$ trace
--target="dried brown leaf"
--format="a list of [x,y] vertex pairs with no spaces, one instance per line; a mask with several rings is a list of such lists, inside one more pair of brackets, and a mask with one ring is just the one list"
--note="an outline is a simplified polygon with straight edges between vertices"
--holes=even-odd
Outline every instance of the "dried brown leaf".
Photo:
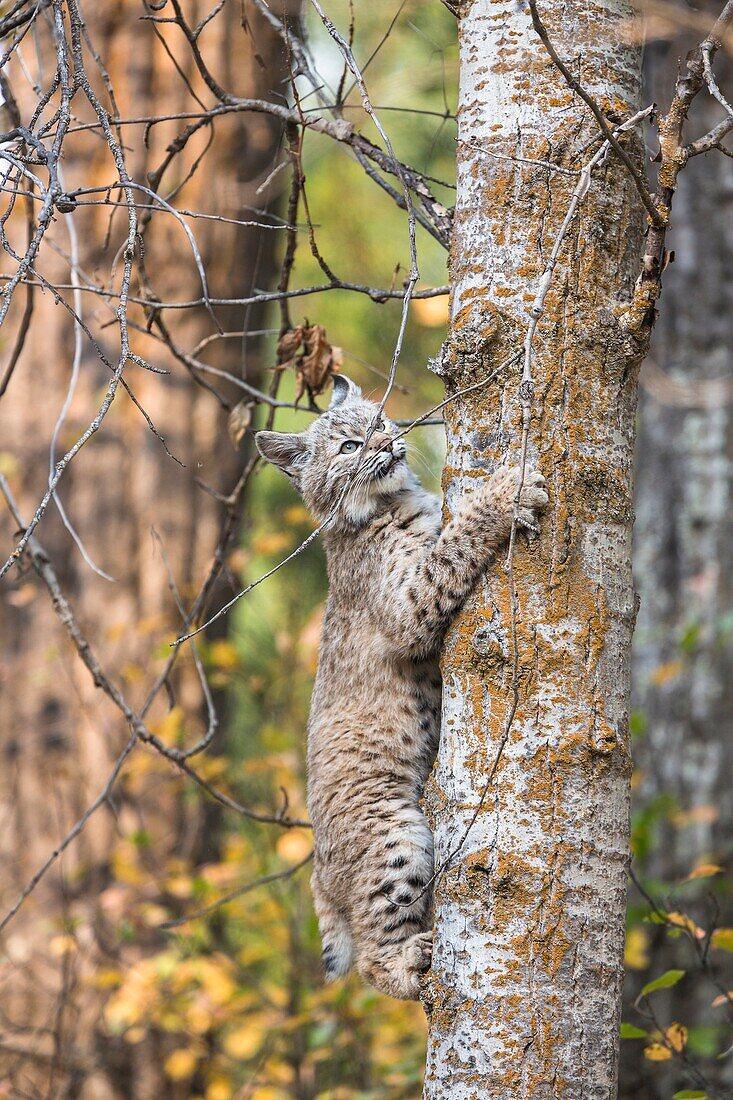
[[294,359],[303,341],[303,326],[297,326],[296,328],[286,331],[281,337],[278,343],[277,348],[278,359],[283,363]]
[[334,374],[338,371],[343,359],[342,349],[333,347],[328,341],[325,329],[316,324],[303,328],[303,342],[304,352],[296,361],[297,384],[296,389],[296,402],[306,391],[311,399],[325,390]]
[[235,448],[238,448],[244,435],[251,423],[254,404],[250,401],[242,400],[231,411],[228,420],[228,434]]

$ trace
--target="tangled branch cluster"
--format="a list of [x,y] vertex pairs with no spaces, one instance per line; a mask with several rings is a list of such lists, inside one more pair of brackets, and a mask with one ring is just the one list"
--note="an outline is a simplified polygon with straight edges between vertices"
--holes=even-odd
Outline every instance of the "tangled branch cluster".
[[[143,18],[164,45],[196,108],[185,112],[129,118],[120,116],[111,77],[91,37],[81,0],[20,0],[0,19],[2,119],[6,124],[0,134],[0,190],[5,203],[0,222],[0,244],[14,266],[11,274],[0,275],[0,324],[16,317],[10,311],[16,294],[25,293],[25,309],[14,327],[12,352],[0,373],[0,400],[12,400],[12,382],[31,330],[36,293],[45,292],[68,314],[75,336],[75,356],[67,399],[53,431],[48,487],[30,516],[23,514],[6,478],[0,476],[0,490],[20,537],[0,568],[2,578],[24,561],[31,564],[46,588],[56,614],[96,684],[123,716],[130,734],[96,799],[39,869],[0,922],[2,931],[46,873],[108,800],[130,754],[142,743],[158,752],[221,804],[248,818],[285,828],[308,824],[289,815],[287,804],[270,814],[256,813],[211,785],[194,767],[193,759],[210,747],[219,723],[200,655],[192,648],[207,720],[204,734],[188,749],[167,746],[150,728],[147,715],[159,695],[167,692],[181,649],[173,648],[138,710],[133,707],[109,669],[104,668],[61,586],[59,570],[35,533],[49,508],[55,506],[88,564],[101,575],[67,516],[60,499],[60,482],[85,444],[101,430],[120,388],[128,394],[171,461],[179,462],[135,392],[131,369],[168,373],[135,351],[136,336],[155,340],[230,416],[230,431],[243,433],[258,405],[264,409],[268,428],[278,408],[317,412],[314,400],[339,364],[318,326],[303,331],[292,322],[291,301],[334,290],[367,296],[376,303],[400,299],[404,305],[384,401],[393,385],[411,298],[445,294],[447,287],[417,289],[416,223],[447,246],[451,214],[431,193],[431,180],[397,159],[388,136],[371,103],[350,46],[315,5],[344,59],[344,74],[337,92],[329,92],[307,47],[299,18],[280,19],[264,0],[256,0],[259,11],[280,37],[288,66],[287,97],[275,92],[271,99],[240,98],[224,88],[209,67],[202,41],[225,7],[222,0],[195,26],[188,22],[180,1],[145,2]],[[303,142],[309,131],[325,135],[351,154],[370,177],[407,214],[411,269],[403,287],[375,287],[342,280],[321,255],[308,205],[303,166]],[[190,166],[183,158],[197,134],[212,134],[218,118],[235,114],[267,115],[284,137],[271,177],[288,168],[292,176],[285,219],[260,208],[245,220],[178,207],[176,198],[204,161],[209,144]],[[282,234],[285,241],[276,289],[229,297],[212,296],[195,225],[205,220]],[[271,303],[279,309],[279,365],[267,390],[207,362],[206,349],[223,340],[264,335],[247,324],[251,308]],[[209,570],[196,596],[184,605],[169,567],[169,585],[179,609],[182,635],[204,620],[238,528],[245,491],[258,460],[248,458],[233,488],[226,496],[200,483],[222,505],[223,517]],[[155,291],[156,273],[147,262],[146,240],[154,217],[172,218],[183,231],[200,286],[199,297],[170,301]],[[85,341],[109,374],[105,394],[87,427],[59,458],[56,449],[78,376]],[[117,250],[107,279],[81,267],[74,220],[84,207],[97,207],[108,213],[108,241]],[[63,165],[77,135],[100,137],[107,151],[108,180],[93,186],[67,187]],[[180,127],[158,165],[142,181],[132,176],[126,134],[143,127],[146,139],[163,123]],[[292,340],[299,332],[307,345],[299,364],[309,406],[278,397],[282,371],[296,350]],[[352,77],[383,144],[368,140],[346,118],[346,77]],[[166,46],[163,27],[177,32],[209,94],[207,104],[196,92]],[[292,286],[295,254],[303,234],[325,277],[321,285]],[[102,303],[109,316],[103,327],[116,334],[117,355],[110,357],[83,303],[90,298]],[[177,335],[180,317],[200,317],[203,309],[209,317],[210,333],[191,346]],[[47,276],[42,262],[49,249],[67,265],[68,281]],[[16,84],[31,80],[36,98],[30,117],[24,117]],[[30,45],[46,67],[37,81],[31,77],[23,53]],[[219,318],[233,306],[245,320],[242,331],[226,331]],[[304,88],[317,97],[318,107],[303,105]],[[120,237],[115,216],[122,210],[126,224]],[[243,395],[238,405],[231,400],[231,391]]]
[[[225,7],[221,0],[195,25],[189,23],[179,0],[145,0],[143,17],[163,43],[162,26],[175,28],[206,88],[208,103],[201,99],[179,71],[190,92],[193,108],[179,113],[122,118],[111,79],[88,31],[81,0],[18,0],[0,19],[0,85],[5,123],[0,138],[0,193],[5,204],[0,219],[0,244],[13,267],[0,278],[0,325],[8,318],[15,295],[25,293],[25,307],[16,324],[10,354],[0,374],[0,399],[6,401],[31,328],[35,293],[43,290],[68,314],[75,333],[75,357],[68,397],[51,439],[48,488],[30,516],[23,514],[4,477],[0,489],[21,536],[0,569],[1,578],[27,559],[45,586],[58,618],[96,684],[123,716],[130,734],[98,796],[0,919],[1,932],[49,869],[108,800],[128,757],[141,743],[154,749],[226,808],[254,820],[284,828],[308,824],[290,816],[286,805],[270,814],[257,813],[218,790],[197,771],[192,760],[210,746],[219,723],[201,659],[191,643],[208,721],[203,736],[188,749],[169,747],[148,727],[147,713],[168,684],[183,647],[174,645],[139,709],[133,708],[79,626],[52,560],[35,532],[53,503],[83,554],[89,558],[58,496],[64,474],[86,443],[101,429],[120,388],[127,393],[173,462],[162,434],[135,394],[130,368],[166,373],[135,351],[136,334],[155,340],[195,382],[232,415],[235,431],[246,428],[254,409],[264,408],[269,428],[278,409],[299,407],[277,396],[282,372],[275,372],[268,390],[206,361],[205,350],[221,340],[257,335],[262,330],[224,330],[220,311],[234,307],[246,320],[252,307],[275,303],[279,311],[280,367],[294,355],[292,300],[333,291],[364,295],[377,303],[400,300],[402,309],[384,400],[394,385],[411,299],[446,294],[448,287],[418,289],[417,224],[446,248],[450,242],[451,212],[435,195],[434,180],[400,160],[373,105],[352,48],[353,37],[341,35],[317,0],[311,4],[343,58],[343,76],[335,93],[320,76],[298,20],[280,18],[264,0],[254,4],[281,39],[290,72],[286,100],[241,98],[228,91],[210,69],[201,40]],[[633,177],[650,222],[636,290],[623,321],[629,337],[645,350],[668,256],[664,244],[678,175],[690,157],[712,150],[727,152],[722,140],[733,128],[733,110],[714,79],[713,59],[733,18],[733,0],[729,0],[709,35],[688,61],[667,114],[658,119],[660,164],[655,194],[621,140],[629,127],[651,117],[651,108],[627,120],[609,120],[554,49],[534,1],[529,0],[535,30],[570,88],[586,103],[598,126],[598,152],[582,161],[572,205],[544,273],[528,322],[522,377],[522,465],[525,461],[532,402],[532,343],[557,256],[574,213],[589,185],[592,168],[610,154],[620,157]],[[403,287],[376,287],[340,279],[320,250],[310,213],[303,169],[303,143],[310,132],[326,136],[347,151],[375,184],[406,214],[411,266]],[[272,173],[291,172],[286,218],[257,209],[248,220],[180,208],[175,199],[206,157],[205,149],[171,186],[170,179],[196,135],[212,134],[218,119],[233,114],[267,115],[282,130],[284,147]],[[285,241],[276,289],[229,297],[212,296],[196,232],[197,222],[213,220],[283,234]],[[193,599],[184,604],[171,571],[168,581],[180,612],[180,642],[191,638],[303,549],[319,532],[314,532],[294,552],[212,614],[211,601],[238,528],[244,494],[258,459],[250,456],[228,495],[208,488],[222,506],[223,517],[208,573]],[[146,237],[154,216],[173,219],[184,233],[201,290],[196,297],[180,301],[159,296],[146,261]],[[55,451],[86,341],[108,373],[107,388],[92,420],[60,458]],[[87,206],[102,207],[109,215],[109,237],[118,245],[107,280],[81,268],[73,223],[76,211]],[[106,146],[108,179],[92,186],[66,187],[62,160],[76,134],[92,132]],[[142,126],[147,137],[163,122],[181,127],[144,183],[130,172],[125,134]],[[52,62],[35,90],[35,108],[24,117],[7,71],[28,76],[22,50],[31,43]],[[692,142],[682,141],[687,113],[695,97],[706,86],[726,113],[716,129]],[[116,340],[116,355],[110,358],[85,315],[84,302],[90,298],[105,305]],[[296,250],[303,236],[324,277],[319,286],[292,286]],[[347,117],[346,81],[359,91],[362,107],[379,134],[379,144],[362,135]],[[208,314],[212,331],[190,347],[177,333],[177,317]],[[337,361],[317,355],[315,374],[304,379],[311,412]],[[68,281],[51,280],[41,262],[47,248],[61,254],[69,270]],[[67,222],[69,250],[55,239],[56,227]],[[238,404],[216,386],[224,383],[242,397]],[[542,171],[568,171],[557,164],[537,164]],[[114,214],[123,211],[125,227],[119,232]],[[404,426],[407,432],[441,407]],[[503,367],[517,364],[521,351]]]

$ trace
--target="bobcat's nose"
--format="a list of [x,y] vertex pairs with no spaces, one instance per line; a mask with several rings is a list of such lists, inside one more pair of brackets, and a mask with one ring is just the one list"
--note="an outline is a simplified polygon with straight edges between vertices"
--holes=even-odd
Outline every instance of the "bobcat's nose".
[[392,451],[392,437],[386,433],[382,432],[375,432],[371,438],[368,446],[369,450],[388,451]]

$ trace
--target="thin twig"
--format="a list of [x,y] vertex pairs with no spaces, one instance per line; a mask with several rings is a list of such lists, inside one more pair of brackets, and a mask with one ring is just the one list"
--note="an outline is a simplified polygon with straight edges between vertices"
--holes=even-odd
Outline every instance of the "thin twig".
[[536,0],[528,0],[534,28],[541,39],[550,57],[570,88],[576,93],[591,110],[605,139],[627,169],[653,226],[662,227],[665,223],[665,219],[649,191],[647,183],[632,159],[618,141],[615,133],[609,125],[599,105],[574,76],[556,52],[538,12]]
[[162,930],[168,930],[179,927],[192,921],[209,915],[218,910],[223,906],[264,885],[268,885],[274,882],[286,880],[291,878],[312,860],[314,854],[312,850],[305,858],[298,863],[281,871],[270,874],[248,883],[233,890],[224,895],[216,901],[181,917],[165,921],[157,926]]

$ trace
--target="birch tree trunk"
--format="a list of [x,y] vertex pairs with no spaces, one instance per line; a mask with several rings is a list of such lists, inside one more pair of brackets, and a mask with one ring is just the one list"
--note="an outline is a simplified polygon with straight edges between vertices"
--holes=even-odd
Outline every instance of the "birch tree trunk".
[[[537,541],[518,541],[513,558],[514,604],[501,562],[492,570],[451,630],[443,656],[444,691],[442,745],[426,801],[436,836],[436,866],[443,867],[436,886],[436,943],[426,1002],[430,1023],[425,1100],[610,1099],[616,1092],[627,861],[630,758],[628,743],[629,658],[635,606],[631,575],[631,492],[637,371],[616,321],[617,306],[629,297],[640,254],[640,203],[626,170],[613,155],[595,175],[562,249],[535,340],[534,391],[528,466],[538,466],[548,479],[551,504]],[[575,172],[590,159],[589,144],[597,130],[589,109],[570,92],[536,36],[527,9],[474,0],[460,20],[460,82],[457,203],[451,257],[451,330],[438,367],[449,395],[487,376],[521,348],[537,286],[578,178],[525,161],[544,160]],[[545,0],[540,12],[556,50],[612,119],[627,118],[638,109],[640,51],[623,42],[618,23],[633,14],[626,0],[590,4],[576,0]],[[522,427],[519,366],[503,369],[495,383],[454,402],[447,409],[448,454],[444,476],[447,510],[502,461],[518,462]]]

